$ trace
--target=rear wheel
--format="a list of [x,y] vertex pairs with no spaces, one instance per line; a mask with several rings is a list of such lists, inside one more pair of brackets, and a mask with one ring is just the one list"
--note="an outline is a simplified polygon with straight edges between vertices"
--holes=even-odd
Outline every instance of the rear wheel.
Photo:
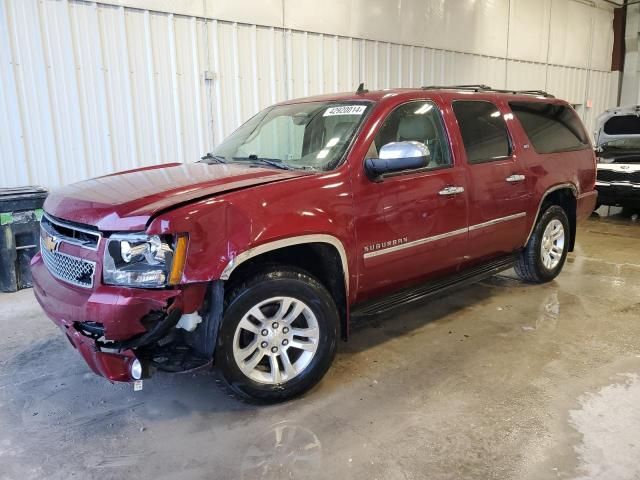
[[327,371],[335,355],[337,344],[338,312],[329,292],[315,279],[304,272],[286,269],[273,269],[257,275],[233,289],[228,296],[216,352],[216,362],[228,387],[236,394],[248,400],[266,403],[283,401],[301,394],[315,385]]
[[516,272],[522,280],[533,283],[543,283],[554,279],[561,271],[565,262],[568,251],[570,230],[568,218],[564,209],[556,205],[551,205],[541,215],[525,248],[521,253],[515,266]]

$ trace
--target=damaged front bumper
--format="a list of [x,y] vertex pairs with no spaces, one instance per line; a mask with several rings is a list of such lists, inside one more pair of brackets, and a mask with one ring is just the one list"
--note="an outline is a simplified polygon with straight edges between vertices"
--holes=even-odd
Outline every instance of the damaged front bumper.
[[179,289],[158,290],[129,288],[98,284],[90,290],[67,284],[53,277],[38,253],[31,262],[34,290],[36,298],[48,316],[59,327],[95,373],[112,381],[127,382],[137,380],[134,365],[136,358],[142,365],[142,377],[150,376],[155,346],[173,332],[184,311],[192,312],[202,304],[206,289],[205,285],[193,285],[186,291]]

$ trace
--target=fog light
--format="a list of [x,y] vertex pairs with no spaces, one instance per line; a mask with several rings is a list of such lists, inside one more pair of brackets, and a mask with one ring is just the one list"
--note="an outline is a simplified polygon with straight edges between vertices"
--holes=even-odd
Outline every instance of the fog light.
[[140,380],[142,376],[142,365],[140,361],[136,358],[131,362],[130,367],[130,371],[131,377],[135,380]]

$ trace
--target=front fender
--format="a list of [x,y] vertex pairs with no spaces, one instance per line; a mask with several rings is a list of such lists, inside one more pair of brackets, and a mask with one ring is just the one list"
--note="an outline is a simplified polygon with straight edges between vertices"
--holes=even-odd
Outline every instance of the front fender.
[[229,193],[216,198],[185,205],[164,213],[150,223],[147,232],[153,234],[187,232],[189,236],[188,252],[182,283],[203,282],[228,279],[234,269],[249,258],[283,247],[307,243],[326,243],[334,246],[339,253],[345,275],[345,285],[348,292],[355,276],[348,252],[355,248],[353,228],[353,209],[350,185],[344,172],[334,172],[327,174],[312,175]]

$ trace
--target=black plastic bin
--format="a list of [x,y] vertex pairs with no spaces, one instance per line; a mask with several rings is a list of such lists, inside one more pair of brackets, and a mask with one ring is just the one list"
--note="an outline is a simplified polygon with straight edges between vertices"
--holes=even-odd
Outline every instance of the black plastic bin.
[[31,259],[39,250],[39,223],[43,213],[42,207],[48,192],[45,188],[34,186],[15,188],[0,188],[0,291],[9,292],[14,292],[20,289],[31,287],[31,278],[30,263]]

